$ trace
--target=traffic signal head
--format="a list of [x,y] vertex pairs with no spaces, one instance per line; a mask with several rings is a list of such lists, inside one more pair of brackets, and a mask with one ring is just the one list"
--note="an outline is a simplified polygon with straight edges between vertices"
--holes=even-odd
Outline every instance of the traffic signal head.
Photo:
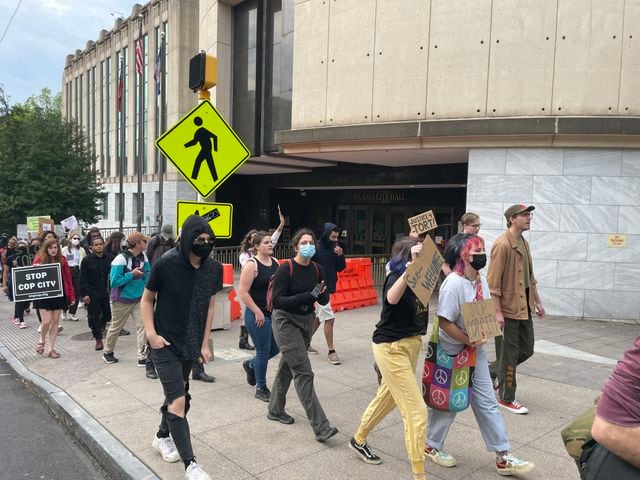
[[217,84],[217,57],[207,54],[203,51],[196,55],[190,60],[189,73],[189,87],[192,91],[207,90],[213,87]]

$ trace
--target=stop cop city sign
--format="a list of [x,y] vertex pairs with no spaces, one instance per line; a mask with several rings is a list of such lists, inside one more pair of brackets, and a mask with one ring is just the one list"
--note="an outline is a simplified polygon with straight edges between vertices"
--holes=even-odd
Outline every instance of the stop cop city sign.
[[61,276],[61,271],[59,263],[41,265],[24,267],[16,267],[12,269],[13,298],[15,302],[21,302],[51,298],[61,297],[63,294],[63,286]]
[[211,195],[232,174],[252,155],[239,137],[209,101],[203,101],[192,110],[156,140],[156,145],[198,193],[204,197]]

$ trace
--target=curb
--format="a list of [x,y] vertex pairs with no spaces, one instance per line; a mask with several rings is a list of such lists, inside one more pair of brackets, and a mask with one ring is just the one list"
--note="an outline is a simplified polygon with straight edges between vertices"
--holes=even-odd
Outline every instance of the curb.
[[44,403],[63,424],[75,439],[91,454],[98,463],[113,480],[161,480],[158,476],[153,472],[130,451],[115,437],[101,425],[63,390],[28,370],[2,342],[0,342],[0,355],[4,357],[17,374],[20,375],[30,389],[40,401]]

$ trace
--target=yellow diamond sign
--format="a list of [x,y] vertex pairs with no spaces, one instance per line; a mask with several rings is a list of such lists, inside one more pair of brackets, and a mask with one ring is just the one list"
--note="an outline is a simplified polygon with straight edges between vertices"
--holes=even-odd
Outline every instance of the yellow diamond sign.
[[209,101],[203,101],[186,115],[175,125],[156,140],[156,145],[200,195],[207,197],[213,192],[251,156],[250,152],[238,136]]
[[177,227],[179,231],[187,217],[191,215],[198,215],[204,218],[208,222],[217,238],[231,238],[232,234],[232,221],[233,205],[229,203],[203,203],[199,202],[177,201]]

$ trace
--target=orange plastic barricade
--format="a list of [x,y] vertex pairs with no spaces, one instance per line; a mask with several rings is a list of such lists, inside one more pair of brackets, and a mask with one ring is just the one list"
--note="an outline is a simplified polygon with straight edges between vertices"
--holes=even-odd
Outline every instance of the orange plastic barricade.
[[331,295],[331,304],[334,311],[340,311],[368,306],[377,304],[377,293],[373,285],[371,258],[348,258],[346,261],[346,267],[343,271],[338,273],[338,277],[336,293]]

